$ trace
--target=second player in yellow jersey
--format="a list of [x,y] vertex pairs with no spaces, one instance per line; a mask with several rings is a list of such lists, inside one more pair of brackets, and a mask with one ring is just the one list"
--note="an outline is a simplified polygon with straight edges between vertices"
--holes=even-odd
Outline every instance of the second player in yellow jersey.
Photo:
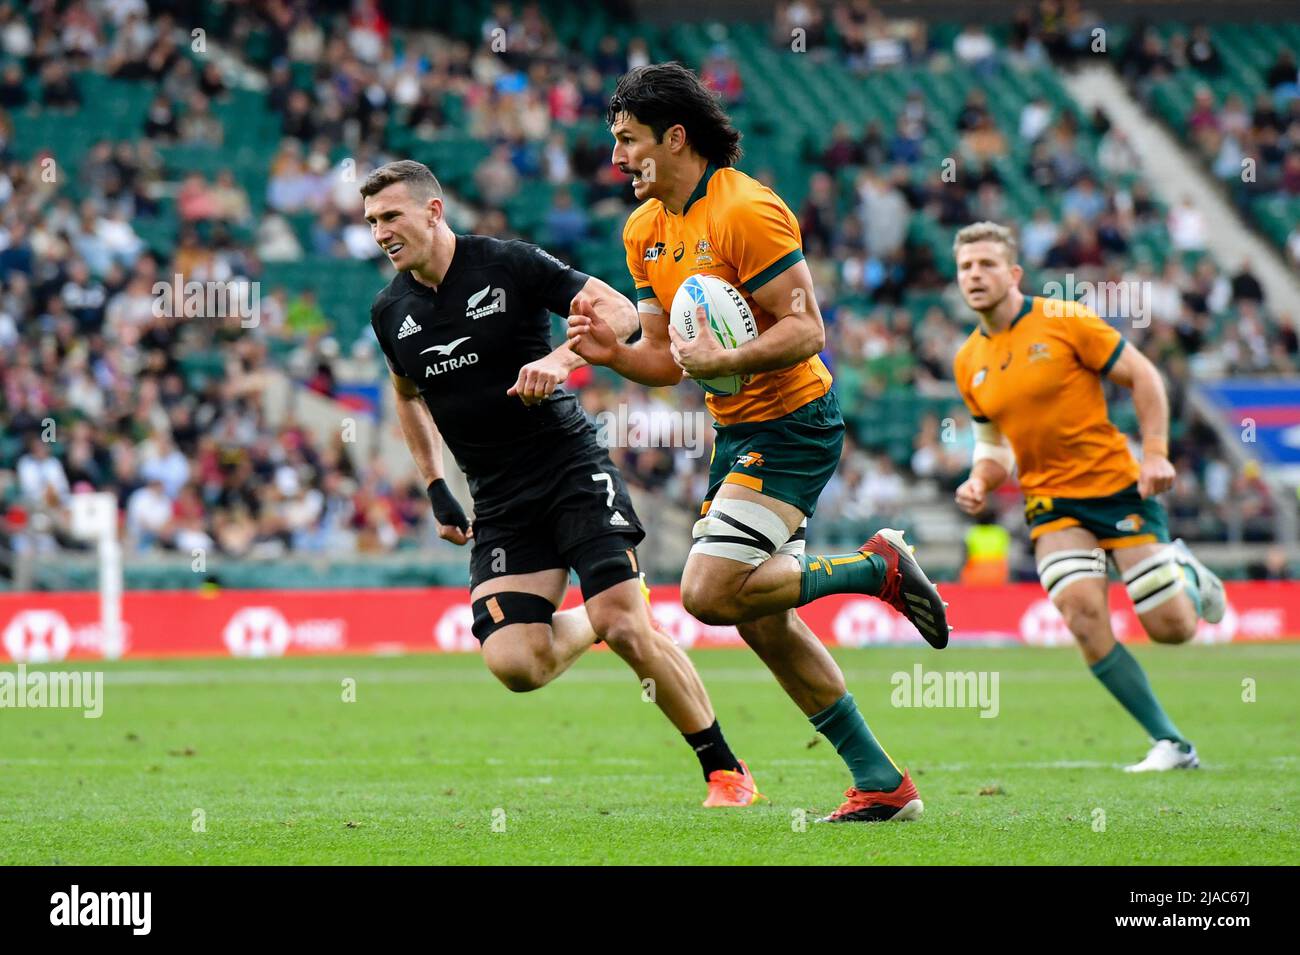
[[[1018,470],[1041,582],[1068,625],[1094,675],[1146,730],[1154,745],[1132,772],[1197,767],[1197,751],[1161,708],[1139,664],[1113,636],[1108,613],[1107,554],[1116,563],[1146,634],[1159,643],[1183,643],[1194,636],[1198,616],[1215,623],[1225,614],[1223,584],[1179,541],[1169,542],[1165,512],[1155,495],[1169,488],[1175,475],[1167,449],[1168,405],[1159,373],[1143,355],[1094,313],[1075,303],[1024,295],[1019,286],[1023,273],[1017,261],[1017,244],[1009,229],[994,223],[977,223],[959,231],[954,244],[959,288],[980,321],[953,361],[956,385],[974,420],[976,447],[970,477],[955,492],[958,505],[972,515],[985,510],[987,494]],[[1143,461],[1135,460],[1122,433],[1109,420],[1102,382],[1105,377],[1132,391],[1143,440]]]
[[1139,480],[1139,468],[1129,451],[1125,437],[1110,421],[1101,381],[1119,359],[1126,343],[1120,334],[1083,306],[1027,295],[1007,329],[991,333],[979,327],[957,352],[954,365],[957,387],[977,422],[993,422],[1015,449],[1020,483],[1026,494],[1091,498],[1111,494]]

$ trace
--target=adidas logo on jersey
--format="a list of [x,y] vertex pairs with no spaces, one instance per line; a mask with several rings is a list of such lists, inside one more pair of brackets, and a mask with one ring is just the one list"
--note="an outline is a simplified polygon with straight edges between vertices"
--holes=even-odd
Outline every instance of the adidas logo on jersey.
[[[474,320],[499,312],[505,312],[505,291],[500,288],[494,289],[489,285],[468,297],[466,308],[465,317]],[[490,301],[485,305],[480,304],[491,295]]]
[[422,327],[413,320],[412,316],[408,314],[400,325],[396,336],[399,340],[421,331]]
[[610,520],[611,526],[618,527],[629,527],[630,523],[623,517],[619,511],[615,510]]

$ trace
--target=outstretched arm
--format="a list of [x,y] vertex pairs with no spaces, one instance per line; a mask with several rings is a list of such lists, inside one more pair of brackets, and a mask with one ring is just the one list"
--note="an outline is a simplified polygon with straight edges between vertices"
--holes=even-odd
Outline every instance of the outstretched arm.
[[570,314],[593,314],[605,321],[613,331],[619,343],[626,342],[641,326],[637,308],[630,299],[597,277],[590,277],[580,293],[575,298],[570,309]]
[[632,336],[639,326],[636,310],[631,301],[598,278],[590,277],[569,305],[570,327],[566,341],[543,358],[523,366],[515,383],[506,394],[519,396],[526,406],[535,404],[545,399],[577,368],[588,363],[588,359],[575,350],[571,324],[574,316],[586,315],[600,322],[619,344]]
[[669,386],[679,384],[684,372],[671,355],[667,314],[656,298],[641,300],[632,318],[639,316],[642,337],[632,344],[625,344],[625,336],[604,317],[590,309],[576,310],[569,320],[569,343],[577,353],[593,364],[607,366],[628,379],[648,386]]

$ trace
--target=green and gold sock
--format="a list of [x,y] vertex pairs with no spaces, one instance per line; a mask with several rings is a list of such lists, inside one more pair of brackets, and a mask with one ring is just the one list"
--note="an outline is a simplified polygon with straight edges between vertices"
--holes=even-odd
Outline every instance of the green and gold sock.
[[852,773],[855,788],[865,791],[892,792],[902,781],[902,774],[873,736],[850,693],[847,693],[831,706],[809,718],[814,728],[831,742]]
[[1121,644],[1117,643],[1111,652],[1090,667],[1091,671],[1134,718],[1144,727],[1151,738],[1156,740],[1167,739],[1179,743],[1186,749],[1190,744],[1171,721],[1157,700],[1145,674],[1137,660]]
[[887,567],[885,560],[881,555],[856,552],[851,554],[828,555],[804,555],[801,559],[800,597],[797,606],[802,606],[825,595],[848,593],[875,595],[879,593],[883,584]]

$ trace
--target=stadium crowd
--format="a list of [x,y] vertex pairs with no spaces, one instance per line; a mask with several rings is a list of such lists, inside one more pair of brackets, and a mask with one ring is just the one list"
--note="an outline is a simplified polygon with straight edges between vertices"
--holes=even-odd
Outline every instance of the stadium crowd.
[[[226,55],[201,61],[186,54],[190,24],[138,1],[0,3],[0,475],[9,526],[40,531],[26,538],[46,550],[71,545],[56,506],[80,487],[112,490],[119,498],[129,545],[137,552],[214,548],[232,556],[388,550],[432,541],[423,487],[390,478],[382,464],[340,440],[324,447],[293,419],[272,429],[257,398],[272,365],[289,365],[316,391],[331,393],[334,315],[310,293],[269,289],[258,328],[159,316],[154,283],[178,273],[201,281],[259,277],[263,261],[379,257],[359,212],[355,181],[338,176],[337,146],[345,145],[359,172],[392,158],[385,138],[394,126],[430,138],[455,125],[494,145],[474,174],[477,198],[450,197],[456,227],[501,236],[516,234],[503,206],[520,191],[583,182],[590,201],[580,206],[559,188],[538,229],[525,236],[572,260],[601,212],[630,210],[633,200],[602,138],[564,136],[572,125],[601,120],[611,79],[662,52],[609,34],[590,58],[565,49],[539,5],[496,4],[481,25],[481,43],[429,32],[403,33],[400,46],[379,2],[316,4],[299,0],[235,6],[216,37]],[[991,163],[1015,136],[1034,145],[1023,174],[1060,201],[1061,215],[1043,206],[1020,231],[1027,266],[1151,283],[1153,322],[1131,335],[1169,375],[1175,416],[1184,414],[1187,384],[1198,374],[1296,371],[1297,337],[1290,318],[1270,315],[1248,262],[1225,271],[1208,258],[1172,257],[1162,270],[1133,251],[1136,233],[1165,228],[1180,253],[1203,249],[1203,226],[1190,206],[1163,211],[1139,179],[1134,151],[1100,113],[1083,121],[1038,99],[1024,108],[1017,129],[1001,129],[976,88],[958,117],[962,149],[973,175],[927,186],[913,173],[932,122],[922,96],[910,95],[894,129],[837,127],[825,151],[807,158],[814,171],[798,215],[828,324],[828,357],[837,369],[852,369],[866,401],[889,390],[951,397],[951,359],[972,322],[927,245],[912,240],[907,224],[919,215],[946,227],[1006,215],[1006,186]],[[1076,3],[1050,0],[1017,14],[1005,44],[976,24],[960,31],[950,49],[937,49],[916,22],[886,19],[868,0],[789,0],[777,8],[773,43],[786,46],[794,28],[862,74],[950,58],[979,71],[997,64],[1067,63],[1085,49],[1092,23]],[[31,111],[76,113],[95,74],[153,84],[154,95],[137,136],[94,144],[80,172],[81,202],[69,199],[39,165],[13,157],[13,115]],[[968,437],[925,416],[907,456],[850,441],[842,468],[818,514],[833,519],[905,518],[916,479],[954,487],[969,464]],[[1234,470],[1205,429],[1189,428],[1173,449],[1181,478],[1169,501],[1176,528],[1193,537],[1223,537],[1247,515],[1246,536],[1267,532],[1272,504],[1259,475]],[[212,108],[263,63],[266,99],[281,121],[262,196],[250,196],[233,169],[169,177],[158,147],[178,143],[220,150],[228,132]],[[686,506],[702,497],[709,455],[652,448],[614,450],[633,484]],[[1281,149],[1279,187],[1298,189],[1294,124],[1277,124],[1237,110],[1213,116],[1196,143],[1219,163],[1231,135],[1243,150]],[[702,411],[699,392],[688,387],[662,394],[584,371],[573,380],[592,414],[620,403],[647,413]],[[728,105],[745,100],[742,73],[721,39],[698,68]],[[166,258],[140,236],[164,199],[174,201],[181,227]],[[215,347],[223,354],[223,372],[192,388],[185,356]],[[1138,72],[1152,70],[1143,40],[1129,61]],[[904,304],[917,291],[934,297],[917,317]],[[1091,123],[1097,154],[1085,157],[1080,123]],[[1194,32],[1183,55],[1203,57],[1204,39]],[[247,55],[254,34],[269,38],[270,48]],[[306,244],[290,221],[308,216]]]
[[[1126,52],[1122,71],[1141,98],[1150,104],[1158,88],[1181,73],[1195,76],[1194,95],[1183,119],[1189,141],[1218,180],[1222,182],[1244,216],[1249,214],[1254,201],[1273,197],[1300,198],[1300,70],[1295,51],[1283,45],[1250,84],[1241,77],[1230,77],[1211,31],[1200,25],[1189,32],[1175,31],[1166,38],[1153,28],[1138,30]],[[1286,240],[1286,253],[1291,263],[1300,267],[1300,222],[1296,222]],[[1253,98],[1246,90],[1255,88]]]

